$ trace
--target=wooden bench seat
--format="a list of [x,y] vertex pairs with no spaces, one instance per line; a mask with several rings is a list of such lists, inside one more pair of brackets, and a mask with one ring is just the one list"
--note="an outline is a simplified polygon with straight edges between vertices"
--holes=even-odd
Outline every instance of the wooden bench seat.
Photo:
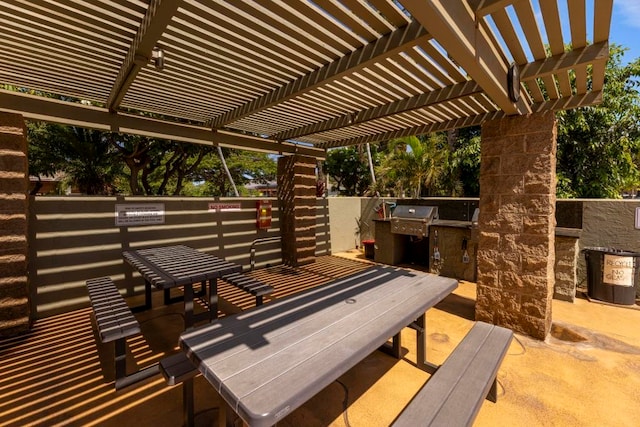
[[251,294],[256,297],[256,306],[262,305],[264,296],[270,294],[274,291],[273,287],[262,282],[254,278],[245,275],[241,273],[234,273],[223,276],[222,279],[230,284],[242,290]]
[[126,370],[126,338],[141,333],[140,325],[112,280],[108,277],[88,279],[86,284],[97,327],[98,337],[102,343],[114,342],[115,380],[115,388],[120,389],[150,376],[158,372],[157,366],[152,366],[128,376]]
[[394,422],[393,426],[468,426],[472,424],[485,398],[497,402],[497,372],[508,349],[513,335],[511,330],[481,322],[477,322],[444,363],[429,379]]

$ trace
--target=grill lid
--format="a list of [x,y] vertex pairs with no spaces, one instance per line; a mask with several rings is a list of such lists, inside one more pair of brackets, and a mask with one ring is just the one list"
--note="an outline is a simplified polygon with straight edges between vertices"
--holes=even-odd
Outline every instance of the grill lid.
[[434,219],[438,219],[438,208],[435,206],[409,205],[399,205],[394,209],[391,221],[391,233],[424,237],[428,236],[428,228],[430,224]]
[[438,218],[438,206],[407,205],[397,205],[394,210],[392,216],[396,218],[403,219],[415,219],[422,220],[431,221]]

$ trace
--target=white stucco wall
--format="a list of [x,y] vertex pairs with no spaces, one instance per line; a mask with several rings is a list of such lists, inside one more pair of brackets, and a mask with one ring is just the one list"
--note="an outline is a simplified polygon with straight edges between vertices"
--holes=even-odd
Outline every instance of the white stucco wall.
[[328,197],[329,207],[329,218],[331,234],[331,249],[332,253],[343,252],[354,248],[360,245],[357,233],[358,225],[361,215],[361,198],[357,197]]

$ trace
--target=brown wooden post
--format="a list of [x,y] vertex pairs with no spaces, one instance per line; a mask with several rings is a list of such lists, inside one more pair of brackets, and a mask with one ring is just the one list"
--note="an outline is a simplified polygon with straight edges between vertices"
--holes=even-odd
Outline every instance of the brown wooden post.
[[482,127],[482,138],[480,180],[480,199],[476,319],[490,322],[542,340],[547,336],[551,327],[551,307],[554,284],[554,252],[556,169],[556,123],[554,114],[550,112],[523,116],[513,116],[486,122]]
[[14,336],[27,331],[30,327],[30,309],[27,267],[28,248],[27,244],[28,206],[28,190],[29,184],[28,173],[26,127],[22,115],[0,112],[0,337]]
[[286,265],[297,266],[315,262],[316,236],[316,176],[315,171],[316,163],[315,158],[297,155],[279,157],[278,164],[278,192],[283,261]]

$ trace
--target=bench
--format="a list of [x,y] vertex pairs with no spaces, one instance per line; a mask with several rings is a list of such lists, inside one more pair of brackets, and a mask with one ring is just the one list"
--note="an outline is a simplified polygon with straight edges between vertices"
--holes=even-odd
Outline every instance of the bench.
[[98,337],[102,343],[114,342],[115,380],[115,386],[117,390],[149,377],[158,372],[157,364],[130,375],[126,374],[126,338],[141,333],[140,325],[112,280],[108,277],[88,279],[86,283],[97,327]]
[[194,402],[193,379],[199,372],[192,362],[189,360],[184,352],[180,352],[164,358],[160,360],[159,364],[160,370],[168,385],[172,386],[183,383],[182,387],[183,399],[183,404],[184,426],[194,426]]
[[497,372],[509,347],[513,334],[511,330],[477,321],[474,326],[443,364],[435,372],[396,419],[393,426],[467,426],[472,424],[485,398],[497,402]]
[[262,305],[263,301],[263,296],[271,294],[275,289],[271,286],[266,284],[254,278],[245,275],[241,273],[232,273],[222,277],[223,280],[236,287],[255,296],[256,300],[256,306]]

